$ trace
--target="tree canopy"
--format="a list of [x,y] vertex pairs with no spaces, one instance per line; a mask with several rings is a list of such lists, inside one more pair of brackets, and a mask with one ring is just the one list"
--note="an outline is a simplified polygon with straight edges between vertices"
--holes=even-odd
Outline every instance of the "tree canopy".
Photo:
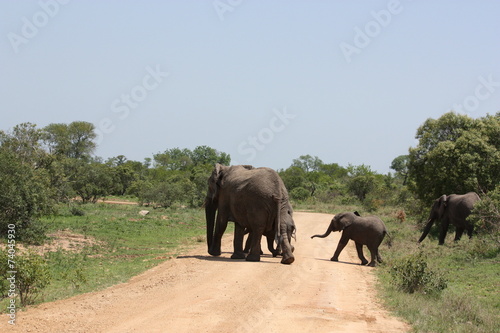
[[419,141],[417,147],[410,148],[408,166],[409,170],[410,186],[420,200],[428,203],[443,194],[462,193],[473,191],[480,193],[492,190],[500,183],[500,112],[493,116],[489,115],[478,119],[473,119],[467,116],[451,112],[445,114],[438,119],[428,119],[418,128],[416,137]]

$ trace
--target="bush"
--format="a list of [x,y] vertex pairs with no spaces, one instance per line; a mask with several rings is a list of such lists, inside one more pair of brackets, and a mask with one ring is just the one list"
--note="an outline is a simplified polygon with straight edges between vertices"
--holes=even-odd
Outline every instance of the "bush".
[[494,238],[497,244],[500,243],[500,186],[497,186],[495,189],[482,196],[481,200],[475,204],[472,214],[468,218],[469,221],[474,224],[476,231],[480,234],[489,235]]
[[[14,284],[16,288],[16,293],[19,297],[22,306],[33,304],[40,295],[43,288],[44,288],[50,283],[50,275],[48,266],[43,257],[32,251],[25,252],[23,253],[17,252],[14,258],[15,259],[9,258],[6,251],[2,251],[0,255],[0,279],[7,281],[7,278],[11,278],[11,273],[7,273],[14,270],[8,265],[13,263],[9,259],[13,260],[15,263],[14,271],[16,272],[14,276],[15,280]],[[4,288],[11,288],[6,284],[1,284],[0,287],[4,289],[0,291],[1,295],[6,296],[9,292]]]
[[397,261],[391,268],[390,272],[396,286],[401,290],[407,293],[421,292],[425,294],[438,293],[447,287],[447,281],[439,274],[429,269],[423,255],[422,251],[408,256]]
[[301,201],[305,200],[310,196],[310,192],[306,189],[302,187],[296,187],[290,191],[290,196],[292,200],[297,200]]
[[74,207],[71,207],[70,211],[73,216],[85,216],[85,211],[77,207],[73,206]]

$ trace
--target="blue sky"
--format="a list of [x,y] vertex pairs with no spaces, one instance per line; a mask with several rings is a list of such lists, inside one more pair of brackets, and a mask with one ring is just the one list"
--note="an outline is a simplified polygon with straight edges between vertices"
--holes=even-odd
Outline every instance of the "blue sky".
[[500,1],[271,1],[267,0],[99,1],[56,0],[22,1],[0,0],[0,129],[7,130],[23,122],[32,122],[42,127],[52,123],[68,123],[78,120],[94,123],[99,134],[97,155],[106,158],[121,155],[140,161],[171,148],[190,148],[204,144],[231,155],[233,163],[285,168],[301,155],[317,156],[326,163],[337,163],[343,166],[365,164],[382,173],[388,172],[391,161],[415,145],[415,130],[428,118],[437,118],[452,109],[475,118],[500,111]]

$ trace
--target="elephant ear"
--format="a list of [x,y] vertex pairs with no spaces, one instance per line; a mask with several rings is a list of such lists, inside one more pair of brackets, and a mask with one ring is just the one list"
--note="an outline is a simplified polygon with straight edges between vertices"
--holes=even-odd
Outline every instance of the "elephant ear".
[[221,186],[223,174],[222,169],[222,167],[218,162],[215,166],[211,176],[208,181],[209,189],[209,195],[208,195],[213,202],[216,199],[218,195],[218,191]]
[[448,196],[446,195],[442,195],[438,200],[438,214],[440,219],[444,214],[444,212],[446,209],[448,201]]
[[337,226],[339,230],[340,231],[341,231],[348,227],[352,224],[353,220],[352,216],[348,216],[351,214],[341,213],[343,214],[338,214],[334,217],[337,222]]
[[443,194],[439,199],[439,203],[445,207],[448,205],[448,196],[445,195],[447,194]]

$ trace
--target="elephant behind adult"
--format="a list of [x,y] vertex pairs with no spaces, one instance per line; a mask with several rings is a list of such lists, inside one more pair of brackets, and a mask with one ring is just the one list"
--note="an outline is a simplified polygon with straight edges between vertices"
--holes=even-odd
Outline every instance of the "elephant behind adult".
[[263,234],[268,234],[274,230],[278,238],[278,246],[281,246],[283,253],[282,263],[289,264],[295,260],[292,253],[291,240],[295,227],[293,220],[293,211],[288,200],[288,194],[282,180],[276,172],[269,168],[253,168],[249,166],[224,166],[217,163],[208,181],[208,190],[205,204],[208,253],[214,256],[221,255],[221,239],[229,221],[235,221],[235,231],[233,244],[234,250],[231,258],[238,259],[245,258],[243,250],[243,237],[246,228],[251,232],[251,240],[250,253],[245,257],[249,261],[260,261],[261,239]]
[[469,238],[472,237],[473,229],[473,225],[467,221],[467,218],[470,214],[476,202],[480,200],[480,198],[476,192],[470,192],[462,195],[453,194],[449,195],[443,195],[439,198],[435,200],[425,227],[423,233],[418,241],[419,243],[423,241],[429,232],[434,222],[437,220],[441,220],[439,239],[439,245],[443,245],[450,224],[454,225],[456,229],[455,237],[454,241],[459,241],[463,233],[466,229]]

